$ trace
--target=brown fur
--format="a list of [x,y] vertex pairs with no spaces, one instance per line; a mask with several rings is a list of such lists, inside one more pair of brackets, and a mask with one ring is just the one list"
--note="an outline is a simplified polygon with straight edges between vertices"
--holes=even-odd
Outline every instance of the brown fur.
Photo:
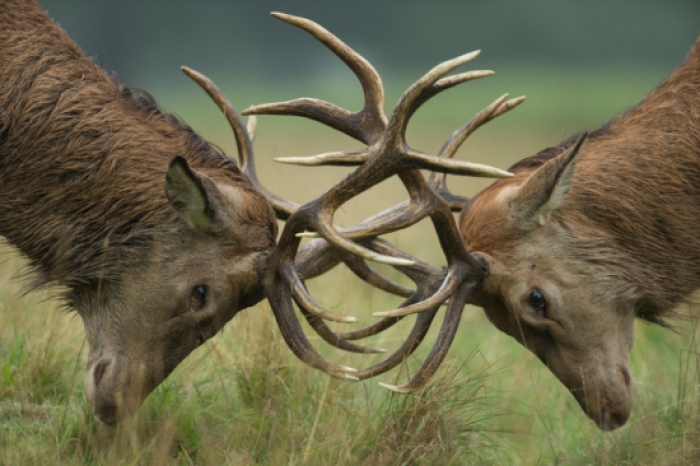
[[[591,134],[576,163],[571,187],[558,202],[556,208],[543,216],[543,224],[535,227],[522,222],[522,209],[533,206],[533,195],[525,191],[526,181],[542,173],[546,166],[561,162],[576,141],[575,137],[513,165],[514,178],[498,181],[477,195],[463,211],[460,222],[463,240],[470,250],[487,256],[494,268],[474,302],[483,306],[491,320],[542,358],[573,393],[590,416],[605,428],[617,427],[626,421],[634,391],[627,372],[632,333],[630,315],[661,324],[700,284],[700,105],[700,37],[682,65],[659,85],[641,103]],[[555,332],[527,324],[534,314],[523,301],[532,288],[550,288],[553,313],[559,312],[565,332],[557,336]],[[581,386],[587,384],[599,392],[597,401],[581,393]]]
[[251,200],[244,219],[261,230],[250,234],[264,241],[258,247],[269,246],[269,231],[274,228],[266,201],[254,191],[231,159],[217,151],[172,115],[161,112],[149,96],[123,87],[88,59],[60,28],[56,27],[39,7],[26,1],[3,1],[0,24],[13,26],[0,28],[0,187],[0,233],[26,254],[45,280],[71,284],[71,280],[108,275],[113,262],[99,260],[106,239],[112,247],[128,246],[130,237],[146,238],[150,230],[179,221],[163,192],[163,182],[169,161],[176,155],[184,155],[194,169],[242,189]]
[[[160,111],[149,95],[123,87],[88,58],[33,0],[0,0],[0,234],[26,255],[36,276],[35,285],[53,283],[66,286],[68,302],[82,315],[91,347],[91,363],[105,357],[104,339],[117,338],[118,331],[104,327],[140,326],[145,314],[163,304],[149,300],[145,289],[129,304],[127,284],[144,269],[165,279],[186,252],[187,258],[179,276],[170,277],[185,282],[198,269],[191,264],[203,261],[213,268],[218,259],[256,265],[241,258],[273,248],[277,225],[272,210],[263,196],[255,191],[233,162],[172,115]],[[166,197],[165,186],[170,161],[177,155],[183,156],[221,210],[219,217],[228,219],[229,229],[198,233]],[[156,342],[162,354],[136,356],[166,361],[148,384],[148,392],[192,349],[191,344],[177,352],[178,341]],[[229,307],[250,305],[262,298],[259,282],[244,286],[233,282],[228,285],[248,294],[229,302]],[[236,190],[233,213],[218,192],[224,185]],[[134,352],[154,345],[154,332],[150,330],[144,341],[130,344]],[[164,348],[169,346],[179,356],[165,355]],[[232,317],[236,309],[226,310],[226,320]],[[156,279],[150,275],[134,286]],[[213,333],[226,322],[219,320]],[[203,340],[198,329],[197,346]],[[174,292],[162,289],[163,295]]]

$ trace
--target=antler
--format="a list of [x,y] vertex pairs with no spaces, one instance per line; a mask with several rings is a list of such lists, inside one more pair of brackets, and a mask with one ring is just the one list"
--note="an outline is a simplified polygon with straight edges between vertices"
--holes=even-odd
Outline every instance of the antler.
[[[420,79],[403,94],[389,120],[384,113],[384,93],[379,75],[367,61],[322,27],[305,19],[273,12],[275,17],[306,30],[339,56],[358,77],[365,95],[365,105],[360,111],[353,113],[326,102],[308,99],[251,107],[242,114],[287,114],[308,117],[332,127],[366,144],[366,149],[356,152],[334,152],[307,158],[285,159],[281,161],[314,165],[323,164],[360,165],[357,169],[318,198],[299,208],[289,217],[270,262],[271,266],[265,281],[265,288],[282,333],[293,352],[306,363],[336,376],[348,370],[323,361],[304,336],[291,303],[293,297],[305,314],[309,311],[316,315],[309,318],[315,330],[327,340],[334,340],[339,347],[349,348],[348,339],[357,335],[332,333],[318,317],[328,313],[312,301],[294,264],[301,236],[308,236],[307,230],[314,231],[334,247],[363,259],[383,262],[408,271],[415,271],[421,265],[395,248],[382,247],[383,243],[360,244],[351,239],[369,238],[413,224],[426,216],[430,216],[447,259],[447,271],[436,284],[416,278],[417,289],[399,309],[374,315],[386,316],[385,324],[371,326],[360,332],[363,336],[379,332],[406,314],[420,312],[411,335],[398,351],[376,366],[353,374],[352,378],[366,378],[388,370],[412,352],[425,334],[439,306],[449,298],[448,310],[436,344],[416,376],[403,387],[386,386],[400,392],[423,386],[444,358],[452,341],[469,291],[481,281],[486,272],[484,263],[465,250],[449,205],[425,180],[418,169],[475,176],[508,177],[509,173],[484,165],[452,160],[452,156],[464,139],[480,125],[520,103],[522,99],[505,102],[505,95],[481,112],[450,139],[438,157],[412,150],[405,142],[405,131],[411,116],[426,101],[438,93],[460,83],[493,74],[485,71],[469,72],[443,78],[451,71],[476,57],[479,52],[473,52],[440,64]],[[375,217],[371,222],[341,233],[332,224],[334,212],[348,200],[393,175],[398,175],[408,191],[410,201]],[[376,278],[357,263],[350,268]],[[444,180],[433,181],[437,187],[444,186]],[[393,287],[384,280],[379,280],[385,287]]]
[[271,204],[278,218],[285,221],[299,206],[272,193],[260,183],[256,173],[254,155],[252,144],[256,131],[257,121],[255,117],[250,117],[247,128],[240,115],[218,87],[208,78],[202,74],[183,65],[181,70],[203,88],[212,99],[223,112],[234,134],[237,146],[240,168],[255,188],[266,197]]

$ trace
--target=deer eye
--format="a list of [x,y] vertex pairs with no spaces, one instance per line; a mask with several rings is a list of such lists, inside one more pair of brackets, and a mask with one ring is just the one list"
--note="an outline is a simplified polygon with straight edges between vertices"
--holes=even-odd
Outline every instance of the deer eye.
[[207,303],[209,293],[208,288],[204,285],[198,285],[193,288],[191,295],[191,308],[194,310],[199,310],[203,308]]
[[544,295],[538,290],[533,290],[530,294],[528,298],[528,304],[538,311],[543,317],[546,317],[546,301]]

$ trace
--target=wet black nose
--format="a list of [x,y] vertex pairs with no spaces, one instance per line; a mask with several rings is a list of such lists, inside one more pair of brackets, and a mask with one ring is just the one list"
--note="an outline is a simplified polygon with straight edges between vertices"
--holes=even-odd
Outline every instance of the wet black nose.
[[93,370],[93,377],[95,393],[95,399],[94,414],[102,423],[109,425],[114,425],[117,421],[118,410],[113,398],[110,394],[105,393],[105,388],[99,385],[106,380],[106,376],[113,367],[111,359],[103,359],[96,364]]
[[117,409],[116,405],[109,403],[95,408],[95,416],[103,423],[111,426],[116,424],[117,418]]
[[612,412],[606,409],[602,410],[599,425],[600,429],[607,431],[611,431],[617,429],[625,424],[629,417],[629,411],[625,412]]

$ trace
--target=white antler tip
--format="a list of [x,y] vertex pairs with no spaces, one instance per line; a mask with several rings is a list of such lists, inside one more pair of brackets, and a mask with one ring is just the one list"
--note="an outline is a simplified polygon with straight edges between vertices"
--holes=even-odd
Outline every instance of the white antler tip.
[[299,238],[318,238],[321,236],[316,232],[299,232],[301,233],[297,233],[295,236]]
[[345,366],[338,366],[340,371],[344,373],[355,373],[359,372],[358,370],[351,367]]
[[401,266],[410,266],[415,265],[415,261],[390,256],[386,256],[377,254],[369,258],[367,258],[376,262],[383,263],[388,265]]
[[402,387],[385,383],[379,382],[378,384],[382,387],[391,391],[398,393],[406,393],[409,391]]
[[317,157],[313,156],[314,157],[288,157],[274,158],[275,161],[280,163],[302,165],[313,166],[321,164],[322,160]]
[[346,380],[351,381],[359,381],[361,380],[357,377],[346,374],[343,374],[343,378]]
[[476,50],[465,54],[458,58],[459,61],[463,64],[468,62],[474,59],[480,55],[481,51],[482,50]]
[[410,308],[399,308],[387,311],[375,312],[372,316],[379,317],[385,317],[390,318],[395,317],[399,317],[421,312],[425,309],[420,308],[418,309],[414,309]]
[[373,316],[383,318],[399,317],[407,314],[402,313],[400,308],[395,310],[377,312],[373,313]]

